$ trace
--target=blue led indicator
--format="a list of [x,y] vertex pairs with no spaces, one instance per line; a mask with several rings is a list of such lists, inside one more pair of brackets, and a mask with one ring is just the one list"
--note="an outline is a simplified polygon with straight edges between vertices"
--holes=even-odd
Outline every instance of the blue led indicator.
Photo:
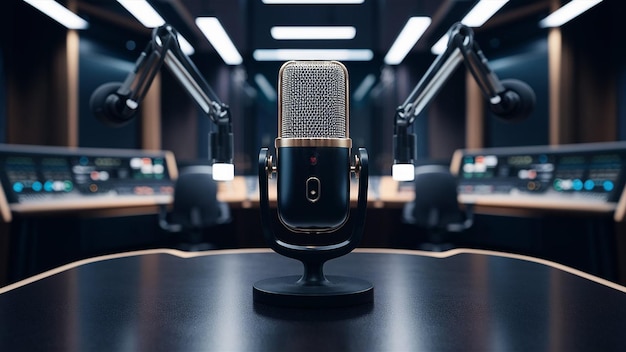
[[545,163],[549,160],[548,159],[547,155],[540,155],[538,159],[540,163]]
[[87,157],[84,156],[79,159],[79,164],[83,166],[88,165],[88,161],[89,161]]
[[46,181],[43,186],[45,191],[48,192],[52,192],[53,190],[53,182],[51,181]]
[[608,181],[608,180],[603,182],[603,186],[605,190],[606,191],[608,192],[613,190],[614,188],[614,183],[612,181]]
[[34,191],[38,192],[42,190],[43,186],[41,182],[37,181],[34,181],[31,187],[33,190]]
[[586,180],[584,183],[584,188],[589,191],[593,190],[595,186],[595,184],[593,180]]
[[13,190],[18,193],[22,192],[24,188],[24,184],[20,182],[17,182],[13,184]]
[[579,179],[574,179],[572,185],[572,186],[575,191],[579,191],[583,189],[583,182]]

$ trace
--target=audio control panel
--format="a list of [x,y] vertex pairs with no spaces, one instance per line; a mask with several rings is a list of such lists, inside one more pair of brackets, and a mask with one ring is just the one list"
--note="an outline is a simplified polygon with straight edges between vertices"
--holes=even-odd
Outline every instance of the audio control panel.
[[124,202],[153,198],[149,201],[168,201],[173,193],[173,180],[178,176],[173,154],[167,151],[151,152],[139,150],[117,149],[72,148],[45,146],[15,145],[0,145],[0,177],[4,199],[11,209],[23,210],[33,206],[39,209],[58,209],[69,206],[79,209],[83,206],[88,207],[98,207],[98,200],[106,200],[101,206],[125,206]]
[[459,184],[458,189],[460,198],[468,201],[486,199],[490,196],[509,200],[513,202],[518,201],[539,207],[546,203],[565,209],[590,206],[594,204],[608,204],[614,206],[620,199],[625,184],[626,152],[626,142],[609,142],[605,143],[571,144],[572,145],[515,147],[457,151],[451,168],[457,172]]

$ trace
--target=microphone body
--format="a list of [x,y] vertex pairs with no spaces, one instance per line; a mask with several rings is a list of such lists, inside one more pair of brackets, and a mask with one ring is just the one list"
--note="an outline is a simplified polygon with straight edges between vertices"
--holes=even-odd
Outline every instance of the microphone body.
[[348,83],[347,70],[341,63],[334,61],[289,61],[282,66],[279,75],[279,136],[276,140],[277,207],[279,219],[283,225],[295,232],[312,233],[325,233],[337,230],[348,220],[350,208],[351,140],[348,136]]

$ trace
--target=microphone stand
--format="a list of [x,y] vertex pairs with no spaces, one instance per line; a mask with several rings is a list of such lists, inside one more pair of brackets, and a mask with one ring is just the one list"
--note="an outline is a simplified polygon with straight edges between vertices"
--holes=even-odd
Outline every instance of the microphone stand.
[[262,148],[259,154],[258,169],[261,217],[263,233],[266,241],[275,252],[284,256],[301,261],[304,267],[304,272],[302,276],[289,276],[266,279],[255,283],[253,287],[254,300],[261,303],[291,307],[305,307],[314,308],[347,306],[368,303],[373,300],[373,285],[366,281],[356,278],[337,276],[325,276],[323,266],[326,261],[348,254],[360,243],[363,234],[367,204],[368,180],[368,155],[365,148],[359,148],[359,152],[355,159],[355,165],[351,167],[351,172],[355,173],[359,179],[357,207],[351,230],[343,226],[338,231],[342,234],[341,238],[348,238],[341,242],[332,244],[313,246],[288,243],[278,238],[270,220],[270,210],[268,190],[268,180],[271,174],[276,171],[267,148]]
[[[524,105],[523,97],[510,90],[510,88],[518,89],[528,95],[534,105],[534,94],[531,88],[521,81],[513,80],[500,81],[496,74],[489,68],[488,62],[474,38],[472,29],[460,23],[456,23],[448,31],[449,38],[446,50],[437,57],[405,101],[396,110],[394,121],[394,134],[393,145],[394,163],[392,171],[394,179],[402,181],[409,181],[414,179],[413,161],[415,160],[416,140],[415,134],[407,132],[416,118],[438,93],[460,64],[464,62],[480,88],[484,96],[489,100],[493,112],[509,119],[515,119],[520,115],[528,113],[533,104]],[[396,170],[401,172],[405,175],[396,175]],[[408,164],[408,169],[402,168]]]
[[228,105],[222,103],[202,76],[197,68],[187,55],[183,53],[178,42],[178,33],[174,28],[167,24],[152,30],[152,38],[136,62],[134,70],[128,74],[123,83],[115,82],[107,83],[99,87],[92,95],[90,103],[95,115],[99,118],[114,125],[121,125],[129,121],[135,115],[142,100],[145,96],[158,70],[164,65],[168,68],[202,111],[206,114],[217,127],[217,133],[211,132],[210,137],[210,159],[220,166],[227,166],[225,171],[230,174],[218,179],[223,180],[231,179],[234,175],[233,160],[233,142],[232,123]]

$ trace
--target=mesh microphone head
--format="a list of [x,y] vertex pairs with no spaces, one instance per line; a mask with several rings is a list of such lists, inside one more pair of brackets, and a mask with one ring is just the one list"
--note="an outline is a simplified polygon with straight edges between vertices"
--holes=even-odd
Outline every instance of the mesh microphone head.
[[348,138],[348,80],[347,71],[344,65],[336,61],[289,61],[282,66],[279,76],[279,134],[279,138]]

